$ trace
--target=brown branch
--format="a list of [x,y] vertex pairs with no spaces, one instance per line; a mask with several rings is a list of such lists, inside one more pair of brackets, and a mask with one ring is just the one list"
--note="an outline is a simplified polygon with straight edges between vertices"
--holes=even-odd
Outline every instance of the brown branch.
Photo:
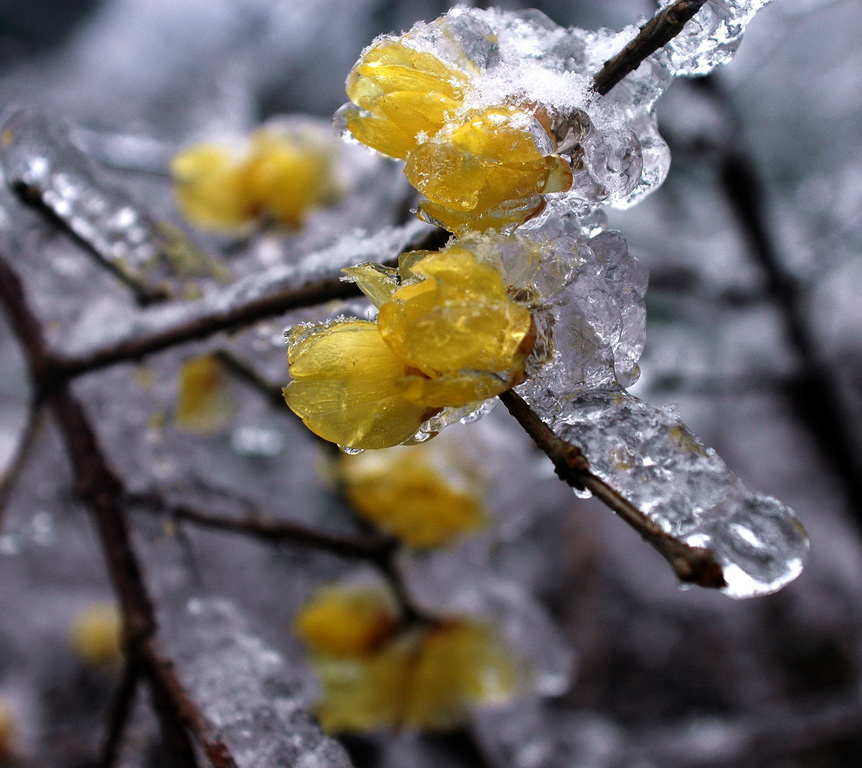
[[143,494],[129,494],[125,497],[129,503],[158,511],[177,520],[188,522],[202,527],[234,533],[269,542],[280,542],[304,545],[344,557],[366,560],[378,563],[383,562],[394,545],[393,540],[386,538],[362,538],[341,536],[313,530],[299,524],[254,513],[243,518],[239,518],[205,512],[185,504],[173,504],[158,494],[152,492]]
[[24,428],[13,455],[4,474],[0,478],[0,531],[2,531],[6,506],[12,490],[25,466],[34,445],[41,431],[43,419],[43,413],[41,405],[38,401],[33,401],[29,408]]
[[[353,298],[362,295],[355,283],[342,281],[339,273],[330,277],[274,291],[241,305],[207,313],[150,335],[113,344],[78,358],[55,356],[51,359],[52,375],[58,380],[63,381],[122,362],[139,360],[147,355],[181,344],[207,338],[221,331],[237,330],[261,320],[279,316],[293,310],[320,305],[329,301]],[[450,235],[442,230],[434,230],[410,247],[420,249],[439,247]]]
[[593,78],[592,90],[600,95],[605,95],[627,75],[637,69],[644,60],[680,33],[685,25],[699,10],[707,0],[678,0],[677,2],[664,8],[640,28],[639,34],[617,54],[606,62],[600,71]]
[[562,439],[550,429],[516,392],[510,390],[499,396],[504,405],[540,448],[553,462],[556,474],[565,482],[576,489],[589,491],[633,528],[665,558],[681,581],[711,588],[720,588],[726,586],[721,567],[710,549],[688,546],[664,531],[625,497],[592,472],[587,459],[579,448]]
[[213,732],[198,708],[185,691],[170,661],[161,656],[154,638],[157,628],[156,617],[130,537],[122,507],[124,488],[120,479],[109,466],[83,408],[65,384],[53,380],[50,387],[45,383],[52,371],[42,327],[28,305],[19,279],[4,259],[0,259],[0,298],[15,333],[24,349],[34,389],[52,410],[72,464],[76,493],[88,508],[95,520],[112,583],[121,609],[125,652],[128,664],[138,664],[151,689],[164,740],[180,768],[197,768],[197,760],[189,736],[193,736],[210,759],[214,768],[237,768],[226,747]]
[[140,669],[137,664],[125,661],[120,683],[114,695],[108,714],[108,723],[100,758],[96,764],[96,768],[114,768],[119,755],[119,748],[132,711],[140,677]]

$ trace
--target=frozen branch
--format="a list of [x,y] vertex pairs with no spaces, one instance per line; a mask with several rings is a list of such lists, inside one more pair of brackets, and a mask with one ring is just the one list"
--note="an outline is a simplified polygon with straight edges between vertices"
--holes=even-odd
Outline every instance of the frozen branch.
[[579,448],[563,440],[550,429],[516,392],[510,390],[499,396],[511,415],[517,420],[540,449],[550,458],[560,479],[578,490],[588,490],[634,529],[666,559],[680,580],[687,583],[694,583],[704,587],[719,588],[726,586],[721,567],[710,550],[705,548],[688,546],[664,531],[626,498],[591,471],[588,460]]
[[600,95],[605,95],[627,75],[638,68],[644,60],[679,34],[685,25],[699,10],[707,0],[678,0],[657,13],[654,17],[641,27],[638,35],[617,54],[606,62],[600,71],[594,76],[592,89]]
[[[79,357],[53,356],[52,361],[52,375],[61,381],[123,362],[136,361],[148,355],[177,345],[210,337],[218,332],[238,330],[258,321],[282,315],[293,310],[320,305],[330,301],[353,298],[362,295],[355,283],[342,281],[340,272],[325,278],[308,281],[299,285],[282,288],[243,303],[202,313],[187,320],[148,335],[121,341]],[[442,230],[434,230],[410,247],[417,249],[433,249],[443,244],[450,235]]]
[[143,575],[131,542],[122,504],[124,489],[120,479],[109,466],[83,407],[64,384],[48,380],[51,369],[47,347],[41,327],[28,305],[19,279],[4,260],[0,258],[0,298],[16,336],[24,349],[35,392],[44,397],[56,420],[73,469],[76,493],[87,506],[95,520],[110,576],[122,613],[124,646],[128,664],[139,665],[150,686],[164,741],[182,768],[192,768],[198,765],[189,736],[198,742],[214,768],[237,768],[226,747],[212,730],[195,703],[188,696],[171,661],[162,656],[155,641],[157,625],[153,604],[145,586]]

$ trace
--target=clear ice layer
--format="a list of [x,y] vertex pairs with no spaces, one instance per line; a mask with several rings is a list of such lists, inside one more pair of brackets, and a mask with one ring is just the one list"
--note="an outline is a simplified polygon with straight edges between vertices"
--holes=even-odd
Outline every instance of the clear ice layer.
[[[620,51],[639,31],[634,24],[618,32],[605,29],[595,31],[561,27],[538,10],[510,11],[457,7],[432,22],[417,24],[398,40],[416,50],[432,54],[466,75],[462,102],[447,119],[454,123],[477,110],[503,105],[524,105],[533,110],[537,106],[555,147],[546,134],[536,140],[547,155],[555,151],[568,161],[574,174],[571,190],[549,195],[584,213],[604,205],[627,208],[654,190],[665,180],[671,156],[657,128],[654,105],[676,75],[702,75],[731,58],[749,21],[765,1],[709,0],[676,38],[645,61],[603,97],[592,90],[593,79],[607,60]],[[335,120],[347,139],[345,112],[354,106],[347,103]],[[374,40],[373,46],[394,36],[383,36]]]
[[201,702],[204,714],[225,742],[238,765],[272,768],[284,766],[302,766],[306,768],[349,768],[351,762],[339,742],[325,736],[308,711],[304,683],[281,655],[248,631],[244,617],[230,601],[209,598],[190,600],[184,610],[172,617],[177,625],[169,634],[169,648],[183,682],[195,701]]
[[775,592],[800,574],[810,546],[804,529],[791,510],[774,498],[749,492],[712,449],[705,448],[671,408],[659,408],[648,404],[616,387],[588,392],[569,402],[550,423],[558,435],[582,448],[594,472],[629,499],[664,531],[689,546],[710,548],[721,565],[727,585],[722,591],[734,598],[747,598]]
[[122,275],[140,280],[147,275],[158,260],[162,238],[156,223],[121,190],[108,185],[99,177],[89,156],[74,144],[68,127],[37,112],[22,109],[13,113],[3,125],[0,143],[0,164],[7,183],[20,188],[25,196],[44,205],[93,251],[107,265]]

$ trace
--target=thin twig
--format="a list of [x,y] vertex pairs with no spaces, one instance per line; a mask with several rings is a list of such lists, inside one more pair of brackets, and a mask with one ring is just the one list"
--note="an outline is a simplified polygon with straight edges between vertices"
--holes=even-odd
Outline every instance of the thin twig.
[[706,587],[719,588],[726,586],[721,567],[710,549],[689,546],[665,532],[625,497],[592,472],[588,461],[581,449],[562,439],[550,429],[516,392],[510,390],[499,396],[504,405],[540,448],[552,460],[557,476],[576,489],[589,491],[633,528],[665,558],[681,581]]
[[205,512],[185,504],[172,504],[155,492],[141,494],[128,494],[126,498],[130,504],[155,510],[178,520],[192,523],[199,526],[243,535],[269,542],[282,542],[304,545],[344,557],[380,562],[386,559],[393,546],[392,540],[387,538],[359,538],[334,535],[310,529],[300,524],[257,514],[239,518]]
[[41,405],[38,401],[33,401],[29,407],[24,428],[13,455],[5,471],[0,479],[0,531],[2,531],[6,506],[11,492],[26,464],[33,447],[41,431],[43,420],[43,411]]
[[107,727],[100,758],[96,764],[96,768],[114,768],[118,757],[122,739],[132,712],[136,693],[140,677],[140,668],[135,662],[125,661],[120,683],[115,693],[109,710]]
[[253,365],[227,350],[219,350],[214,353],[214,357],[235,377],[255,390],[277,410],[283,413],[294,415],[292,411],[286,405],[281,386],[267,380]]
[[606,62],[600,71],[593,78],[593,91],[600,95],[605,95],[627,75],[636,69],[644,60],[679,34],[685,25],[699,10],[707,0],[679,0],[660,11],[641,27],[639,34],[617,54]]

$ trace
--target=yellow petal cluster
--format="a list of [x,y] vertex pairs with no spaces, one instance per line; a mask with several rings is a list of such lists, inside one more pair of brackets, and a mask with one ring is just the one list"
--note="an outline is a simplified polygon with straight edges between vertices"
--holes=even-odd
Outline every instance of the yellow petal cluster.
[[190,359],[183,364],[179,372],[177,401],[174,416],[174,425],[178,431],[202,435],[214,434],[223,428],[234,415],[235,407],[226,376],[219,361],[212,354],[204,354]]
[[396,634],[374,653],[351,657],[313,656],[311,664],[322,685],[322,695],[315,708],[322,726],[328,732],[363,733],[387,728],[438,731],[460,727],[471,707],[506,703],[524,686],[527,676],[523,665],[494,627],[469,620],[452,620],[428,627],[405,630]]
[[463,104],[475,71],[466,72],[447,64],[429,52],[416,50],[401,40],[386,40],[368,50],[348,76],[347,93],[356,108],[346,109],[346,128],[359,141],[387,155],[406,160],[405,174],[412,185],[427,198],[420,206],[420,216],[457,233],[518,226],[544,207],[543,194],[569,190],[573,174],[567,162],[551,149],[557,142],[546,127],[547,119],[537,106],[503,104],[467,111]]
[[509,298],[500,272],[456,244],[441,251],[404,253],[397,273],[374,264],[351,268],[348,273],[379,307],[377,322],[345,318],[325,325],[293,328],[288,341],[288,361],[293,381],[283,390],[288,405],[315,434],[346,447],[365,449],[394,446],[413,438],[423,421],[446,407],[459,408],[496,395],[522,380],[524,364],[534,342],[531,312]]
[[111,603],[93,603],[80,611],[75,617],[70,628],[69,641],[74,652],[82,660],[94,666],[108,666],[118,663],[122,657],[121,644],[121,618],[115,605]]
[[377,649],[393,632],[397,622],[396,611],[390,600],[379,590],[368,587],[328,587],[319,591],[297,616],[295,623],[297,636],[306,643],[311,651],[317,655],[336,657],[368,655]]
[[339,462],[339,473],[345,493],[356,513],[365,520],[392,534],[411,547],[426,548],[446,545],[458,537],[483,525],[486,519],[479,478],[470,472],[469,463],[459,454],[444,456],[436,440],[413,446],[401,446],[370,453],[342,456]]
[[214,231],[232,231],[259,220],[266,220],[289,229],[301,228],[309,211],[327,201],[333,194],[332,161],[326,144],[310,133],[265,127],[253,133],[244,152],[213,143],[198,144],[185,149],[173,158],[171,165],[175,197],[181,212],[192,223],[202,229]]

